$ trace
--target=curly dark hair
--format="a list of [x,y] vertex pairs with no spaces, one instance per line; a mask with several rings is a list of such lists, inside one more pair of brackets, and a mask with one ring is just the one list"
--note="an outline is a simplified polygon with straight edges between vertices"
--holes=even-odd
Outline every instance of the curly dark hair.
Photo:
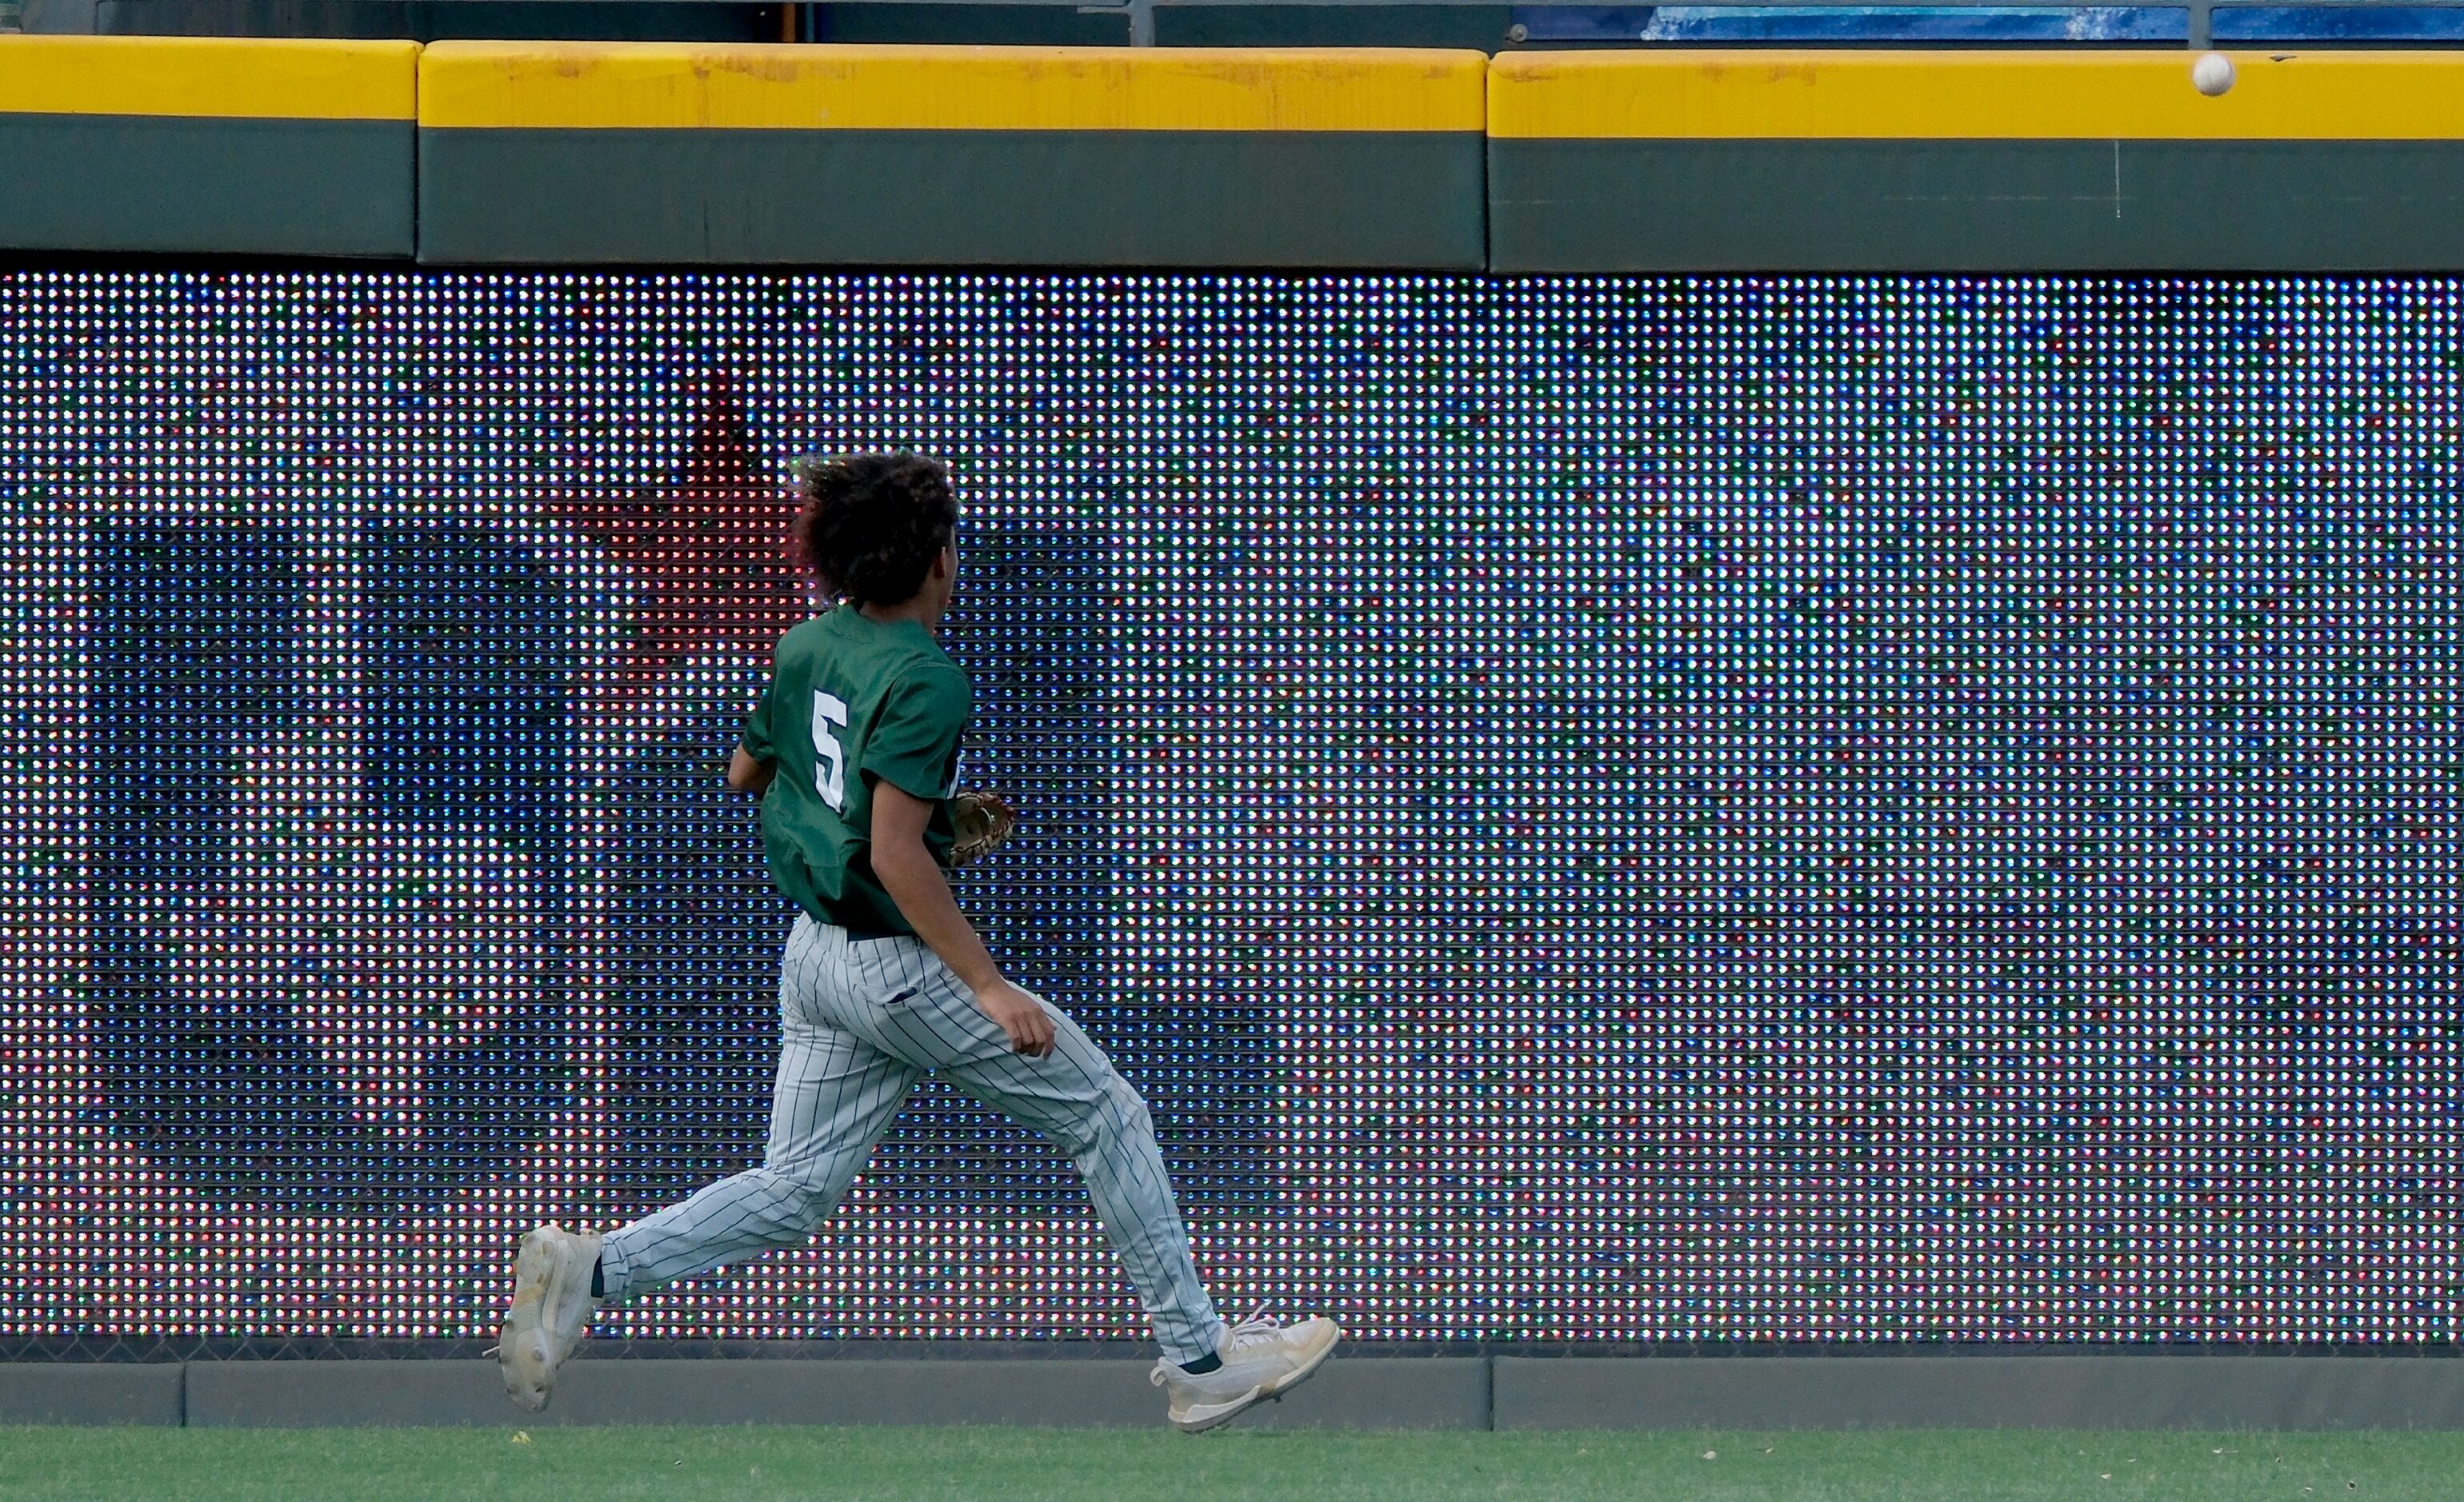
[[958,508],[947,470],[935,461],[904,452],[869,452],[808,460],[799,468],[803,505],[792,531],[796,551],[828,593],[856,605],[897,605],[913,598],[922,586],[935,555],[954,539]]

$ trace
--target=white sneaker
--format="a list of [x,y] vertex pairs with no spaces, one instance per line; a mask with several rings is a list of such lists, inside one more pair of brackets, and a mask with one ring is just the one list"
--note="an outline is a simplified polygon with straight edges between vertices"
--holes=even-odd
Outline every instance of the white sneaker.
[[1222,1424],[1257,1402],[1279,1397],[1315,1373],[1342,1336],[1338,1326],[1323,1317],[1310,1317],[1287,1327],[1255,1315],[1228,1331],[1218,1350],[1222,1365],[1211,1372],[1194,1375],[1167,1360],[1158,1362],[1150,1381],[1168,1391],[1170,1422],[1184,1432],[1198,1433]]
[[595,1232],[568,1232],[552,1224],[542,1226],[524,1236],[517,1257],[514,1297],[502,1325],[497,1352],[503,1382],[511,1400],[520,1408],[534,1412],[546,1407],[557,1370],[583,1339],[596,1302],[589,1290],[602,1238]]

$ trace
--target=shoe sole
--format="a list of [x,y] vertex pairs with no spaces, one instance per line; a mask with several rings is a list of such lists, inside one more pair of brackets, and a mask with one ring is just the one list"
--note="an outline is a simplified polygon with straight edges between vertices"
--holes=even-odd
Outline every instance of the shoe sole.
[[1267,1388],[1263,1385],[1251,1390],[1242,1398],[1212,1411],[1190,1410],[1193,1416],[1172,1419],[1172,1425],[1181,1432],[1191,1434],[1202,1433],[1222,1425],[1268,1396]]
[[1263,1384],[1219,1409],[1202,1413],[1193,1410],[1191,1417],[1172,1419],[1174,1426],[1184,1433],[1200,1433],[1221,1426],[1261,1401],[1279,1401],[1287,1393],[1313,1375],[1331,1354],[1340,1338],[1338,1334],[1304,1364],[1274,1383]]
[[[553,1372],[548,1369],[544,1323],[545,1312],[553,1301],[557,1256],[546,1237],[526,1235],[516,1261],[516,1292],[499,1334],[500,1375],[510,1401],[526,1412],[541,1411],[548,1404]],[[539,1371],[534,1393],[530,1382],[517,1369],[521,1352],[530,1351]]]

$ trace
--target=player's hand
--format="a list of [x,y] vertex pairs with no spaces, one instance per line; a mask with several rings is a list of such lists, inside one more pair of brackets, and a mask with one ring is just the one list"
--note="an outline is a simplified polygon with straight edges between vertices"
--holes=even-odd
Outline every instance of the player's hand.
[[974,992],[975,1004],[1007,1034],[1013,1052],[1041,1059],[1049,1055],[1056,1033],[1052,1016],[1039,997],[1003,980]]

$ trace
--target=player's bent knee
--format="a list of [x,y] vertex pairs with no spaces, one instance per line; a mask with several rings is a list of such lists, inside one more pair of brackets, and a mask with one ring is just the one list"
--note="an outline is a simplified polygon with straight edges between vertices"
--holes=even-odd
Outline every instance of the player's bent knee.
[[793,1233],[799,1238],[833,1215],[847,1187],[825,1165],[792,1161],[764,1165],[760,1172],[774,1181],[793,1203],[791,1218],[803,1229]]
[[1152,1114],[1138,1092],[1116,1074],[1107,1083],[1096,1103],[1093,1119],[1096,1140],[1126,1140],[1154,1136]]
[[1141,1130],[1148,1130],[1144,1108],[1132,1092],[1126,1098],[1105,1090],[1075,1107],[1065,1120],[1043,1122],[1045,1133],[1065,1155],[1074,1160],[1083,1159],[1104,1144]]

